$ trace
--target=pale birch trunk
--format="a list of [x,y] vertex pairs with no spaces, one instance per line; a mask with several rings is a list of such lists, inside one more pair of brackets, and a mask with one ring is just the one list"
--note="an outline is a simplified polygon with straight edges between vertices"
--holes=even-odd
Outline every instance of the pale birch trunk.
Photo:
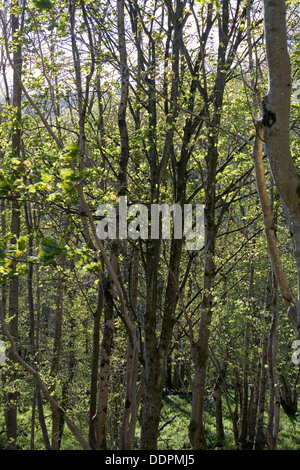
[[296,300],[291,291],[287,282],[276,240],[275,231],[275,226],[269,198],[266,186],[265,171],[262,157],[264,137],[264,130],[261,122],[256,122],[256,134],[253,152],[253,159],[255,171],[257,189],[260,200],[262,211],[266,236],[272,268],[281,291],[285,306],[287,308],[292,325],[296,330],[296,320],[290,307],[292,305],[296,302]]
[[[300,289],[300,180],[291,155],[289,137],[289,125],[292,83],[290,62],[287,45],[286,4],[285,0],[264,0],[264,18],[266,49],[269,77],[269,87],[267,95],[263,100],[263,121],[266,152],[274,182],[289,213],[290,229],[293,240],[298,286],[298,300]],[[300,334],[300,310],[297,302],[297,313],[295,307],[290,309],[291,314],[298,317],[297,326],[297,333]]]

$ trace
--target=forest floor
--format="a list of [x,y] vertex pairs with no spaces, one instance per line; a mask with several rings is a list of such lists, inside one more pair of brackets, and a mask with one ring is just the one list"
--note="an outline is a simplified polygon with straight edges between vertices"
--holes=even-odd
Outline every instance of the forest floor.
[[[183,450],[191,450],[188,434],[191,406],[190,396],[181,394],[169,394],[163,396],[163,403],[160,426],[161,429],[158,444],[158,450],[170,451]],[[294,416],[287,416],[281,409],[279,434],[278,443],[278,450],[291,451],[300,450],[300,415],[299,413]],[[213,400],[206,402],[205,420],[207,445],[211,446],[217,442],[216,432],[215,413]],[[223,422],[225,434],[225,445],[222,450],[236,450],[232,428],[231,420],[227,409],[224,406],[223,417]],[[29,410],[20,415],[20,423],[22,430],[19,440],[20,448],[26,451],[29,440],[28,435],[30,428],[31,414]],[[75,441],[67,427],[64,430],[61,450],[81,450],[80,445]],[[36,427],[35,444],[35,450],[41,450],[44,448],[41,434]],[[138,450],[139,446],[139,423],[137,423],[136,434],[134,445],[134,450]],[[3,433],[0,434],[0,448],[3,437]],[[0,423],[0,429],[4,424],[1,416]],[[50,412],[47,416],[50,426]],[[85,428],[83,417],[81,427]],[[220,450],[217,446],[214,450]],[[265,421],[267,424],[267,415]]]
[[[159,450],[187,450],[191,449],[188,435],[188,428],[190,416],[190,410],[191,406],[190,399],[187,395],[165,395],[163,399],[163,406],[161,418],[161,426],[166,425],[161,431],[159,441]],[[278,441],[278,450],[300,450],[300,415],[299,413],[294,416],[287,416],[281,409],[280,422],[280,427]],[[217,442],[214,404],[213,401],[208,401],[206,406],[205,421],[207,436],[206,436],[208,445],[212,445]],[[234,440],[231,421],[227,409],[224,409],[223,422],[226,440],[224,450],[235,450],[236,446]],[[267,423],[267,416],[264,422]]]

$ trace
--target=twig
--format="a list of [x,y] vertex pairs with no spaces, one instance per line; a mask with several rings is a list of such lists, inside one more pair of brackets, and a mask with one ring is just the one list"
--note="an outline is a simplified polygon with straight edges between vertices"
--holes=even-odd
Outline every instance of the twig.
[[160,425],[159,432],[161,432],[168,424],[172,423],[174,419],[175,419],[177,415],[174,415],[172,418],[167,421],[161,426]]

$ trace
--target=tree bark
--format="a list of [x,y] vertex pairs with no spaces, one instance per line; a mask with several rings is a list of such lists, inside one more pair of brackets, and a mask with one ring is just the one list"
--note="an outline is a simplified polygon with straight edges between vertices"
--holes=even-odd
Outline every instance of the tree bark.
[[[214,261],[215,239],[215,227],[212,225],[206,235],[206,245],[208,248],[205,260],[204,285],[204,292],[203,299],[201,303],[201,319],[199,329],[199,335],[197,340],[192,345],[192,354],[195,370],[192,388],[193,391],[191,416],[189,426],[189,436],[194,450],[203,450],[207,449],[207,445],[205,437],[205,431],[203,421],[206,376],[206,372],[208,357],[208,345],[210,333],[209,327],[211,323],[212,309],[212,290],[214,281],[215,267]],[[210,214],[209,220],[206,215],[207,224],[210,225],[213,221]],[[214,214],[214,207],[212,209]]]
[[296,303],[296,299],[292,293],[287,282],[278,248],[277,245],[275,233],[275,226],[269,198],[266,187],[265,171],[263,163],[263,159],[262,155],[264,138],[264,129],[262,123],[258,121],[256,124],[256,133],[254,146],[252,155],[254,164],[257,189],[259,195],[262,211],[266,236],[272,268],[277,280],[290,320],[296,332],[297,330],[297,324],[296,315],[294,315],[291,306]]
[[[53,354],[50,374],[50,378],[52,382],[50,388],[51,392],[55,396],[57,376],[59,371],[61,358],[62,325],[63,319],[63,308],[64,286],[64,273],[66,261],[65,255],[62,255],[58,267],[58,278],[56,292],[56,302],[55,325],[54,337]],[[59,450],[61,441],[63,426],[63,422],[60,410],[59,411],[56,406],[52,410],[52,450]]]
[[254,280],[254,268],[253,257],[254,247],[253,245],[250,260],[250,271],[248,292],[247,307],[246,318],[245,322],[244,345],[244,359],[243,376],[242,395],[241,418],[239,441],[239,445],[241,450],[245,450],[249,448],[249,412],[250,408],[249,401],[249,380],[250,358],[249,352],[250,348],[251,332],[251,316],[253,292]]
[[[128,338],[127,353],[126,387],[125,404],[120,432],[120,450],[131,450],[133,445],[134,434],[140,401],[140,392],[137,388],[139,373],[140,349],[140,344],[141,340],[140,335],[140,326],[135,331],[136,335],[132,338]],[[130,287],[129,300],[132,312],[132,316],[136,316],[136,311],[138,296],[139,272],[139,251],[135,245],[133,249],[132,266],[130,266]],[[143,387],[143,371],[140,378],[140,388]]]
[[268,420],[266,436],[268,448],[270,450],[276,450],[278,437],[280,416],[280,401],[278,379],[278,375],[276,366],[277,350],[277,339],[276,332],[278,321],[277,291],[277,283],[275,277],[272,272],[272,317],[268,339],[268,360],[269,382],[269,399]]
[[222,403],[221,386],[224,379],[221,372],[218,377],[215,384],[213,391],[213,396],[215,404],[216,422],[216,428],[217,442],[219,446],[223,446],[225,442],[225,435],[223,421],[223,410]]
[[[298,301],[300,289],[300,181],[297,170],[294,164],[290,149],[289,133],[292,77],[287,44],[286,8],[286,2],[282,0],[264,0],[264,19],[266,50],[269,76],[269,86],[267,95],[263,98],[263,120],[266,152],[274,182],[289,213],[290,229],[293,240],[298,287]],[[296,321],[297,333],[300,334],[300,313],[299,304],[297,303]]]
[[[20,158],[21,136],[21,126],[19,125],[21,120],[21,107],[22,91],[19,78],[22,72],[22,49],[19,36],[20,30],[19,14],[14,10],[11,15],[12,33],[12,37],[15,41],[13,53],[13,88],[12,105],[16,111],[16,125],[12,130],[12,152],[14,158]],[[17,391],[8,392],[6,414],[7,438],[7,449],[12,450],[16,449],[17,429]],[[10,321],[9,325],[11,334],[17,342],[18,336],[18,321],[19,299],[19,278],[17,274],[10,279],[9,291],[9,300],[8,313]],[[20,211],[21,209],[17,194],[15,194],[12,202],[11,227],[12,242],[15,243],[20,234]],[[13,382],[15,378],[15,374],[10,372],[8,380]],[[11,267],[15,270],[17,265],[14,260]],[[17,2],[11,4],[14,8],[19,5]],[[11,353],[9,350],[7,358],[11,358]]]
[[109,387],[110,371],[110,358],[113,344],[114,330],[114,317],[113,306],[112,287],[112,283],[109,278],[106,278],[103,283],[104,311],[104,328],[101,349],[100,367],[99,388],[99,395],[98,408],[96,420],[97,450],[107,450],[106,427],[106,423],[108,408]]
[[255,435],[254,450],[263,450],[265,446],[266,442],[265,438],[263,425],[264,421],[264,413],[266,393],[266,387],[267,373],[266,369],[267,361],[267,339],[265,336],[262,340],[261,351],[261,363],[259,381],[258,407],[257,412],[256,432]]
[[100,348],[100,325],[101,317],[103,309],[103,296],[101,276],[99,276],[98,294],[97,307],[94,313],[93,324],[93,345],[91,365],[91,387],[90,394],[89,427],[89,443],[92,449],[97,449],[97,439],[96,434],[95,419],[97,411],[98,383],[99,356]]
[[[177,240],[172,237],[170,251],[170,257],[168,261],[168,274],[164,304],[164,312],[159,332],[157,311],[158,293],[158,278],[161,241],[153,239],[147,244],[146,263],[146,279],[147,291],[146,310],[144,318],[145,326],[144,354],[145,374],[145,390],[143,401],[140,446],[141,450],[156,450],[159,433],[159,423],[162,404],[162,392],[165,379],[167,360],[174,322],[174,315],[176,304],[176,288],[178,284],[178,276],[182,245],[182,240]],[[156,80],[153,71],[147,79],[150,107],[149,125],[151,130],[151,140],[153,144],[149,153],[150,157],[151,185],[151,198],[150,203],[159,203],[160,187],[172,152],[175,122],[178,111],[176,106],[179,90],[179,74],[180,46],[182,38],[183,1],[178,0],[174,9],[170,2],[166,3],[168,13],[173,19],[173,26],[169,26],[174,35],[172,46],[172,74],[173,78],[170,91],[171,103],[166,119],[166,134],[164,141],[161,158],[158,165],[157,140],[156,136],[157,128],[157,116],[156,111],[157,97],[154,92]],[[184,203],[186,180],[186,154],[183,149],[188,142],[185,137],[180,160],[176,166],[178,185],[176,181],[176,198],[175,202]],[[156,66],[156,59],[155,40],[151,37],[151,45],[152,51],[151,60],[154,71]]]
[[[215,279],[215,255],[216,239],[220,222],[222,218],[222,210],[218,219],[216,215],[216,177],[219,157],[218,150],[219,128],[221,117],[226,77],[231,67],[235,52],[241,40],[240,32],[236,34],[235,41],[227,52],[232,31],[237,27],[236,16],[231,25],[229,2],[223,1],[217,16],[219,41],[218,54],[218,62],[214,86],[210,97],[207,89],[201,92],[205,102],[203,110],[207,119],[208,135],[208,149],[206,159],[205,204],[204,214],[205,232],[205,261],[203,287],[203,299],[201,303],[201,317],[197,340],[192,345],[192,353],[195,369],[193,384],[193,391],[192,408],[189,429],[189,435],[193,449],[198,450],[206,449],[207,445],[205,437],[203,420],[206,374],[208,359],[208,350],[213,301],[213,290]],[[241,4],[237,3],[235,15],[237,14]],[[204,73],[203,80],[206,85],[206,78]],[[198,40],[204,40],[204,36]],[[205,72],[204,61],[203,66]]]

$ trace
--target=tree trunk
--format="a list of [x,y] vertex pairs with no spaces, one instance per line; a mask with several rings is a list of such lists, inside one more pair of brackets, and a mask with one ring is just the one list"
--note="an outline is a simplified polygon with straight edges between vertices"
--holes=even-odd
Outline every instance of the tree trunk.
[[30,449],[31,451],[34,450],[35,444],[35,435],[36,417],[36,390],[34,390],[33,398],[32,403],[31,423],[31,428],[30,445]]
[[257,190],[259,195],[262,211],[266,236],[272,268],[281,291],[282,296],[291,322],[296,332],[297,329],[297,324],[296,313],[292,306],[296,301],[296,300],[289,288],[283,268],[281,259],[276,240],[275,227],[272,210],[266,186],[265,172],[263,162],[262,156],[264,136],[264,129],[261,122],[256,122],[256,133],[253,151],[253,160],[254,164]]
[[156,450],[157,446],[158,431],[161,406],[161,391],[163,382],[161,357],[157,346],[156,327],[157,284],[159,251],[159,240],[153,240],[147,248],[146,261],[146,298],[144,336],[144,356],[145,378],[145,390],[143,398],[142,418],[142,422],[140,442],[140,450]]
[[254,276],[254,272],[253,255],[254,247],[252,247],[252,253],[250,259],[250,277],[249,281],[248,294],[247,307],[245,328],[244,341],[244,359],[243,378],[242,395],[241,418],[241,428],[239,438],[239,445],[241,450],[245,450],[249,448],[250,444],[248,439],[249,435],[249,410],[250,410],[248,401],[249,397],[249,365],[250,358],[249,354],[250,344],[250,330],[251,322],[253,290]]
[[[204,214],[205,232],[205,261],[203,287],[203,299],[201,305],[201,317],[197,340],[192,345],[192,354],[195,370],[195,374],[193,382],[193,391],[192,408],[189,429],[190,440],[194,450],[207,449],[203,420],[206,373],[208,358],[208,350],[213,300],[213,290],[215,278],[215,249],[218,230],[222,217],[222,210],[219,219],[216,218],[216,174],[219,160],[218,147],[219,136],[218,129],[220,124],[225,86],[226,75],[231,65],[234,55],[234,51],[238,46],[241,37],[237,34],[235,43],[231,45],[230,54],[227,50],[229,43],[229,3],[227,0],[222,2],[218,16],[218,31],[219,39],[217,71],[211,98],[213,105],[211,111],[209,99],[205,104],[204,109],[210,124],[207,124],[208,130],[208,149],[206,159],[205,204]],[[208,90],[203,94],[209,96]],[[207,77],[203,77],[205,84]],[[210,110],[213,117],[210,118]]]
[[[176,290],[178,283],[178,273],[181,254],[182,240],[176,240],[172,238],[168,265],[168,276],[164,304],[164,314],[162,320],[161,331],[159,331],[157,314],[159,258],[161,244],[159,240],[152,239],[147,246],[146,263],[146,279],[147,291],[146,310],[144,318],[145,324],[145,340],[144,353],[145,375],[145,390],[143,401],[140,446],[141,450],[156,450],[159,431],[159,423],[162,404],[162,392],[165,379],[167,360],[174,322],[174,313],[176,305]],[[170,2],[166,2],[170,15],[174,15],[173,23],[174,35],[172,46],[172,69],[173,77],[170,94],[171,100],[169,111],[166,115],[166,133],[161,158],[158,165],[157,140],[157,116],[156,112],[157,100],[155,93],[155,76],[151,75],[147,78],[150,108],[149,125],[151,136],[150,164],[151,178],[151,204],[159,203],[159,190],[172,150],[175,122],[178,111],[176,104],[178,99],[179,85],[179,72],[180,46],[182,35],[183,2],[179,0],[176,4],[176,8],[170,8]],[[177,164],[176,170],[181,180],[176,187],[177,193],[175,202],[184,203],[184,198],[186,182],[186,167],[185,156],[181,155],[181,159]],[[156,68],[156,60],[155,41],[151,37],[152,54],[151,58],[152,66]]]
[[266,437],[267,437],[268,450],[277,450],[277,442],[279,429],[280,409],[280,398],[276,364],[277,352],[277,341],[276,332],[278,320],[277,293],[277,283],[274,275],[272,272],[272,317],[268,339],[268,360],[269,382],[269,399],[268,420]]
[[246,321],[244,339],[244,361],[243,374],[242,397],[242,403],[241,410],[240,425],[239,446],[242,451],[248,449],[248,425],[249,387],[248,381],[249,369],[249,353],[250,331],[250,321],[248,318]]
[[91,365],[91,378],[90,401],[89,428],[89,443],[92,449],[97,449],[97,441],[96,432],[95,421],[97,410],[98,384],[99,355],[100,349],[100,322],[102,313],[103,305],[103,296],[101,279],[100,277],[98,287],[98,294],[97,307],[94,313],[93,334],[93,345]]
[[[17,428],[17,401],[18,393],[16,389],[7,393],[7,398],[6,415],[7,437],[7,450],[16,450]],[[18,339],[18,322],[19,300],[19,280],[18,276],[14,276],[10,281],[9,290],[9,300],[8,313],[10,333],[17,342]],[[14,243],[20,234],[20,206],[18,201],[13,201],[12,205],[11,230],[12,235],[15,236]],[[11,382],[13,387],[15,387],[14,382],[17,378],[15,372],[9,371],[6,378],[7,382]],[[7,356],[9,360],[14,360],[9,349]],[[13,269],[16,270],[16,262],[13,260]]]
[[213,392],[213,396],[215,404],[216,422],[216,429],[217,441],[218,445],[222,447],[224,445],[225,441],[225,435],[223,423],[222,397],[221,394],[221,386],[223,379],[222,375],[220,374],[215,384]]
[[[297,273],[298,289],[298,300],[300,289],[300,180],[290,152],[289,129],[292,79],[287,44],[286,9],[286,2],[282,0],[264,0],[264,20],[266,49],[269,77],[269,87],[267,95],[263,100],[263,120],[266,152],[274,182],[285,205],[289,214],[290,230],[292,235],[294,247],[294,255]],[[297,307],[297,332],[300,333],[300,309]]]
[[[133,441],[139,404],[140,404],[139,393],[137,387],[139,373],[140,347],[140,327],[136,327],[134,338],[128,338],[127,353],[126,387],[125,404],[120,432],[120,450],[131,450],[133,445]],[[138,287],[139,279],[138,275],[139,271],[139,251],[135,245],[133,249],[132,265],[130,271],[130,287],[129,300],[133,316],[136,316],[136,311],[138,296]],[[141,378],[140,386],[142,385],[143,379],[141,374],[140,380]]]
[[104,328],[101,349],[100,367],[99,388],[99,395],[98,408],[96,420],[97,450],[107,450],[106,427],[106,423],[108,408],[109,385],[110,371],[110,359],[113,342],[114,332],[114,315],[113,308],[112,285],[111,281],[108,278],[103,281],[104,311]]
[[[12,31],[12,37],[18,41],[14,46],[13,57],[13,92],[12,105],[16,111],[16,125],[12,132],[12,152],[14,158],[20,158],[21,134],[21,126],[19,126],[21,118],[21,104],[22,92],[20,82],[20,78],[22,71],[22,49],[19,39],[20,27],[18,14],[12,13],[11,17]],[[16,449],[17,429],[17,391],[8,392],[6,414],[7,438],[7,449],[12,450]],[[18,321],[19,299],[19,278],[16,274],[10,281],[9,290],[9,305],[8,309],[10,333],[17,342],[18,336]],[[15,243],[20,234],[20,206],[17,193],[15,194],[12,204],[11,226],[12,242]],[[15,374],[10,372],[8,380],[13,382],[15,378]],[[17,264],[13,260],[12,267],[15,272]],[[9,350],[7,358],[11,359],[11,354]]]
[[39,421],[41,428],[42,433],[44,442],[45,450],[51,450],[51,446],[49,438],[48,431],[46,424],[43,406],[43,400],[42,395],[40,389],[36,386],[36,391],[37,405],[39,417]]
[[263,425],[264,421],[264,413],[266,393],[266,383],[267,375],[266,371],[267,361],[267,338],[263,338],[261,348],[261,364],[259,382],[259,390],[258,401],[257,418],[256,429],[254,446],[254,450],[263,450],[266,443]]
[[30,366],[19,354],[14,339],[8,330],[6,324],[3,313],[3,309],[2,302],[0,302],[0,319],[1,323],[2,331],[10,343],[13,357],[21,366],[25,370],[34,378],[38,387],[43,393],[48,402],[53,410],[55,409],[59,412],[66,423],[69,429],[75,438],[81,445],[84,450],[91,450],[90,446],[84,438],[81,433],[77,427],[69,417],[63,410],[56,401],[53,397],[52,393],[47,387],[40,376],[35,369]]
[[[207,223],[206,234],[206,245],[208,248],[205,260],[204,285],[204,292],[203,299],[201,303],[201,319],[199,329],[199,335],[197,340],[192,345],[192,355],[194,363],[195,371],[192,387],[193,392],[191,416],[189,426],[189,436],[194,450],[205,450],[207,447],[205,436],[205,431],[203,421],[204,406],[207,362],[208,360],[208,345],[210,333],[209,329],[211,322],[213,297],[212,293],[215,271],[214,257],[215,237],[215,229],[212,216],[207,214],[206,219]],[[214,206],[211,206],[211,210],[214,212]]]
[[[56,295],[55,329],[54,334],[53,356],[52,361],[50,375],[52,383],[50,389],[55,397],[57,376],[59,371],[61,358],[62,325],[63,319],[63,307],[64,285],[64,274],[66,259],[65,255],[62,255],[58,267],[58,277]],[[60,410],[55,406],[52,410],[52,450],[59,450],[62,436],[63,422]]]

